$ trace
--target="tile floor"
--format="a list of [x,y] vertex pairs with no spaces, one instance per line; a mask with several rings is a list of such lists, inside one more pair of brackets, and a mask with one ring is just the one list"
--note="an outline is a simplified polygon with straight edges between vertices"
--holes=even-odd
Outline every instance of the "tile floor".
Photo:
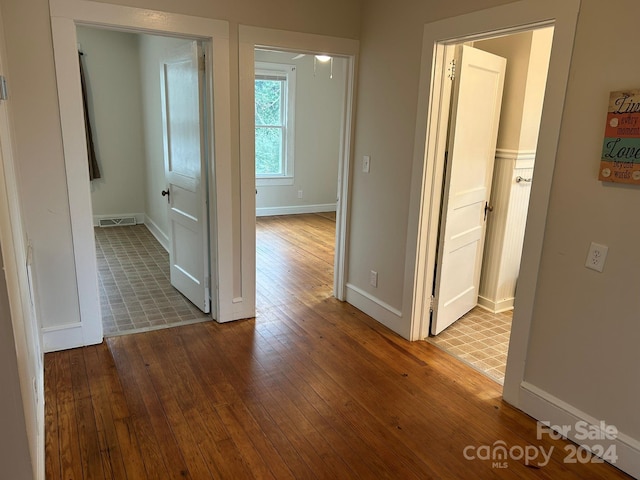
[[133,333],[210,320],[208,316],[204,314],[170,285],[168,254],[144,225],[121,227],[95,228],[96,250],[104,336],[113,336]]
[[480,307],[476,307],[437,336],[427,338],[430,342],[474,367],[499,383],[503,385],[513,311],[510,311],[494,314]]

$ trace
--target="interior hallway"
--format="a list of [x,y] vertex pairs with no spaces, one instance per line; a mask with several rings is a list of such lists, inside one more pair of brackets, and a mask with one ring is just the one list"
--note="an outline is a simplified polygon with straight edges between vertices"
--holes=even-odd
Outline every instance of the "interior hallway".
[[[262,478],[280,479],[347,478],[379,479],[470,478],[579,478],[602,479],[629,478],[608,464],[564,464],[566,442],[536,437],[536,421],[501,402],[501,386],[429,343],[405,341],[354,307],[330,297],[330,234],[324,233],[317,218],[290,218],[291,222],[302,221],[304,229],[287,233],[287,223],[281,218],[259,220],[259,318],[222,324],[210,322],[108,338],[103,344],[45,355],[46,434],[46,479],[91,478],[141,479],[190,478],[196,480]],[[499,440],[511,445],[535,445],[554,452],[546,466],[508,459],[508,468],[494,469],[490,460],[465,460],[463,452],[467,446],[491,445]]]

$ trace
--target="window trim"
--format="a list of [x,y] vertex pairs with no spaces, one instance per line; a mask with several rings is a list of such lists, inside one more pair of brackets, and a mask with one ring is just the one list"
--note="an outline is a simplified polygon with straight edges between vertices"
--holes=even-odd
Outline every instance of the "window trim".
[[[256,181],[256,185],[293,185],[294,179],[295,137],[295,107],[296,85],[296,66],[292,64],[284,64],[260,61],[256,61],[254,71],[254,94],[255,92],[255,78],[258,76],[272,76],[281,77],[285,79],[284,85],[285,89],[284,107],[283,146],[283,174],[272,175],[268,174],[255,174]],[[254,130],[256,126],[254,116]],[[254,165],[255,163],[255,153],[254,155]]]

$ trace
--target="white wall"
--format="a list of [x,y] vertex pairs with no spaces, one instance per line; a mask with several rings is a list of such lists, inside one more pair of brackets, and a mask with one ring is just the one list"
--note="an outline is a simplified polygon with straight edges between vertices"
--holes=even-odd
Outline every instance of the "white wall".
[[136,34],[85,27],[77,27],[78,39],[83,49],[96,148],[103,178],[91,182],[94,224],[99,218],[134,214],[139,223],[145,222],[166,246],[168,242],[168,228],[166,198],[161,196],[161,191],[166,189],[163,141],[160,85],[160,62],[166,51],[184,44],[187,40],[143,34]]
[[161,197],[161,192],[167,188],[165,173],[162,118],[160,75],[160,63],[166,51],[184,44],[186,40],[149,35],[139,35],[140,71],[142,106],[144,121],[145,169],[145,197],[144,201],[146,217],[145,221],[147,225],[161,241],[164,241],[165,247],[168,243],[168,218],[166,197]]
[[550,55],[553,39],[553,28],[534,30],[531,42],[531,52],[528,71],[523,113],[523,119],[520,140],[520,150],[535,150],[537,144],[547,79]]
[[[33,0],[27,3],[20,0],[5,0],[3,4],[9,63],[16,80],[11,89],[15,110],[15,134],[21,174],[26,229],[33,242],[39,292],[39,309],[42,313],[43,326],[56,327],[78,323],[80,317],[71,228],[55,75],[48,0]],[[238,25],[242,24],[350,38],[357,38],[360,30],[360,0],[333,0],[306,3],[302,9],[296,0],[284,0],[276,8],[270,3],[253,0],[230,2],[223,0],[187,0],[178,3],[170,0],[128,0],[116,3],[229,21],[231,54],[231,110],[232,160],[233,231],[234,245],[241,245],[239,199],[240,193],[238,94],[238,48],[237,35]],[[239,249],[233,251],[234,277],[240,277],[241,255]]]
[[[638,343],[640,336],[640,274],[639,223],[636,209],[640,208],[640,188],[598,182],[597,177],[610,90],[640,88],[640,64],[628,61],[636,53],[634,25],[640,12],[640,5],[634,0],[593,0],[583,2],[580,13],[545,234],[544,248],[535,303],[525,377],[531,384],[594,417],[615,425],[632,439],[640,440],[640,416],[638,410],[640,391],[636,367],[640,362]],[[610,246],[603,274],[583,267],[591,240]],[[612,12],[626,12],[616,16],[616,35],[612,35],[607,22]]]
[[[294,185],[258,185],[256,200],[257,214],[280,214],[290,212],[330,211],[335,209],[337,194],[337,185],[340,143],[346,81],[346,59],[335,58],[333,64],[333,78],[330,78],[330,64],[318,63],[314,76],[314,55],[309,55],[294,61],[295,53],[268,52],[257,50],[256,61],[296,65]],[[303,190],[303,199],[298,198],[298,190]]]
[[[28,252],[28,240],[24,232],[22,210],[19,200],[20,194],[13,136],[13,121],[14,105],[10,98],[0,102],[0,244],[0,369],[0,384],[3,390],[0,399],[0,461],[3,475],[9,478],[31,479],[44,477],[44,377],[40,330],[33,304],[35,294],[28,275],[30,260]],[[3,22],[0,20],[0,72],[6,79],[9,86],[16,80],[7,67],[6,43]]]
[[507,64],[497,148],[501,149],[518,150],[528,148],[535,149],[535,142],[526,146],[522,145],[520,140],[523,124],[525,97],[527,89],[533,32],[529,31],[482,41],[474,42],[474,47],[489,52],[507,59]]
[[[6,282],[4,272],[0,276],[0,385],[2,385],[3,393],[0,397],[0,423],[2,427],[0,431],[0,463],[3,478],[24,479],[33,478],[22,399],[20,388],[17,360]],[[0,254],[0,272],[4,267],[2,257]]]
[[36,282],[39,288],[38,309],[41,313],[42,327],[55,327],[77,323],[79,319],[79,304],[73,254],[73,248],[58,106],[51,41],[51,28],[47,1],[41,0],[39,4],[19,2],[3,2],[4,27],[7,44],[7,60],[15,80],[11,86],[16,146],[16,163],[20,169],[21,194],[26,232],[34,246],[34,262],[38,265]]
[[143,139],[143,121],[141,103],[140,60],[137,35],[123,32],[84,27],[77,27],[77,34],[83,53],[88,95],[88,102],[95,146],[102,178],[91,181],[91,193],[94,218],[137,214],[138,221],[143,220],[145,201],[145,151]]

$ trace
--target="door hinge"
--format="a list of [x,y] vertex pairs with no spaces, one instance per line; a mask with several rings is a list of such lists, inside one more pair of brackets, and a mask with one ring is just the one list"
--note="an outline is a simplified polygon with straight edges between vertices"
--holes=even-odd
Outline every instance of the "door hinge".
[[430,312],[432,313],[434,311],[435,303],[435,297],[432,295],[431,294],[430,301]]
[[204,286],[207,290],[209,287],[209,282],[210,284],[209,276],[205,276],[204,281]]
[[0,77],[0,100],[6,100],[8,99],[8,95],[6,77],[2,75]]
[[450,61],[448,71],[449,72],[448,77],[451,81],[455,80],[456,76],[456,59]]

